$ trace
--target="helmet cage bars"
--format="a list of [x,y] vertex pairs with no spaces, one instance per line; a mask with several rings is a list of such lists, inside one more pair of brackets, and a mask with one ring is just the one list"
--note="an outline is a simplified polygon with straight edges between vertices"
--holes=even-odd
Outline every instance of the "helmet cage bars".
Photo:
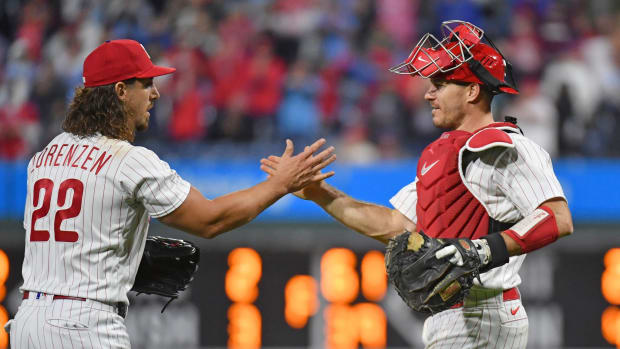
[[[429,78],[437,73],[447,73],[457,68],[472,58],[473,55],[470,50],[474,45],[480,42],[484,35],[483,30],[470,23],[456,20],[442,22],[441,29],[443,36],[441,40],[437,39],[433,34],[427,33],[417,43],[407,59],[402,63],[389,69],[392,73],[411,75],[419,75],[424,78]],[[458,25],[463,25],[463,29],[469,30],[468,41],[463,40],[458,34],[464,30],[454,31]],[[433,57],[432,53],[438,53]],[[420,64],[415,64],[419,62],[423,62]],[[449,57],[449,61],[445,60]]]
[[[512,68],[510,64],[489,38],[485,35],[483,30],[471,23],[458,20],[452,20],[441,23],[442,40],[436,38],[433,34],[427,33],[420,39],[408,57],[404,62],[389,69],[394,74],[418,75],[424,78],[430,78],[435,75],[445,74],[448,78],[451,72],[460,67],[465,63],[471,72],[491,93],[496,94],[504,92],[514,94],[518,93],[512,74]],[[504,68],[504,81],[499,80],[474,57],[478,44],[485,45],[482,40],[486,41],[490,47],[496,51],[502,59]]]

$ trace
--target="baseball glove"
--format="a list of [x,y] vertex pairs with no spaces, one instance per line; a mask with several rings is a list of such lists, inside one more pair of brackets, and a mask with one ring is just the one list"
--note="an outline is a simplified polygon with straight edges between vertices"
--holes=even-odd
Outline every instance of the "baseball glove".
[[144,253],[140,263],[136,278],[133,286],[131,290],[139,293],[154,294],[171,298],[162,310],[162,314],[168,304],[179,296],[179,292],[185,290],[190,282],[193,280],[193,275],[197,271],[200,257],[200,250],[193,243],[183,240],[156,236],[147,238]]
[[[436,313],[443,311],[462,301],[472,287],[474,278],[479,277],[480,259],[473,243],[468,239],[437,239],[431,238],[421,232],[419,234],[406,232],[389,241],[385,259],[389,279],[394,285],[399,295],[409,307],[419,312]],[[448,258],[437,259],[436,252],[452,244],[461,253],[463,261],[462,266],[451,263]]]

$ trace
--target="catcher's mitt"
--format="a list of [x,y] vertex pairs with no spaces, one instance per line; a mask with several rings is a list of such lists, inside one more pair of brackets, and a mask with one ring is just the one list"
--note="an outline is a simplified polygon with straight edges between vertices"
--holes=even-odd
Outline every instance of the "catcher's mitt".
[[162,313],[170,302],[178,297],[180,291],[185,290],[188,285],[193,279],[193,275],[197,270],[200,257],[200,250],[193,243],[179,239],[167,238],[155,236],[147,238],[144,253],[137,274],[134,284],[131,290],[139,293],[154,294],[171,298],[162,310]]
[[[468,239],[437,239],[431,238],[421,232],[419,234],[406,232],[389,240],[385,260],[389,279],[394,285],[398,293],[408,306],[419,312],[436,313],[448,309],[457,303],[462,301],[473,284],[474,277],[479,277],[480,259],[473,243]],[[435,252],[449,245],[455,246],[463,257],[463,265],[459,266],[451,263],[448,258],[436,259]]]

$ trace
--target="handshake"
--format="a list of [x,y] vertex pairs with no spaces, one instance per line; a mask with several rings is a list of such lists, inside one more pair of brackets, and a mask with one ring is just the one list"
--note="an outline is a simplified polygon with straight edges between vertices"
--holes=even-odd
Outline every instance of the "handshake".
[[486,239],[471,240],[466,238],[443,239],[439,238],[431,238],[421,232],[417,233],[405,232],[389,241],[385,258],[386,268],[390,282],[394,284],[399,295],[409,307],[420,312],[437,313],[450,308],[463,300],[473,285],[473,281],[476,277],[480,281],[480,273],[486,271],[485,267],[490,266],[491,256],[489,245]]

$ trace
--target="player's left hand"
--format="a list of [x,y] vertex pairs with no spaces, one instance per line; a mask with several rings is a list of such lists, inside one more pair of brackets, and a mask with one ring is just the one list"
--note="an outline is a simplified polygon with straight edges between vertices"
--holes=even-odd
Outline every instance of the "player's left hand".
[[162,313],[170,302],[177,298],[180,292],[186,289],[189,284],[193,279],[200,260],[200,251],[198,247],[191,242],[183,240],[163,237],[159,236],[153,236],[147,238],[143,255],[131,291],[148,294],[155,294],[170,298],[169,302],[162,308]]
[[[430,238],[421,231],[417,233],[406,232],[390,239],[386,251],[386,267],[389,279],[394,285],[401,298],[413,309],[417,311],[435,313],[448,309],[465,298],[473,284],[473,280],[479,275],[480,260],[470,239],[446,239]],[[454,264],[444,258],[455,258]],[[461,265],[457,265],[459,256],[462,260]],[[455,248],[458,252],[452,252],[451,246]]]

